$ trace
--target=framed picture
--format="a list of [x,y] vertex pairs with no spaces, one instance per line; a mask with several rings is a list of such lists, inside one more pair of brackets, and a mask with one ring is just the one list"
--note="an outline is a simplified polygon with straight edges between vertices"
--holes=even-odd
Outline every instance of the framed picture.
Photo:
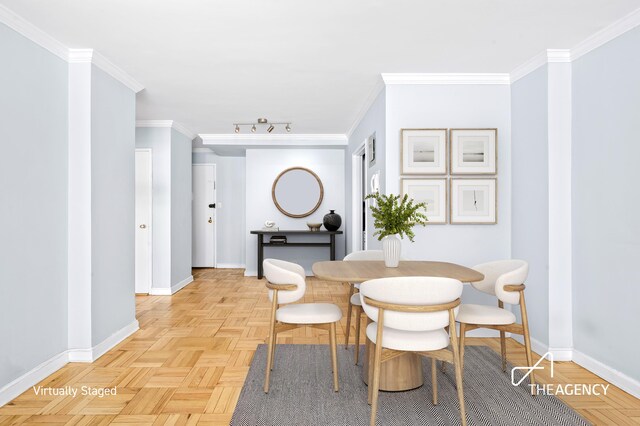
[[416,202],[425,202],[427,205],[426,211],[421,211],[428,217],[428,224],[443,224],[447,223],[447,179],[401,179],[402,195],[406,194]]
[[401,134],[401,174],[426,174],[439,175],[447,173],[447,129],[402,129]]
[[367,146],[369,163],[369,167],[375,165],[376,159],[376,137],[375,133],[368,138],[367,142]]
[[497,129],[450,129],[450,158],[451,174],[461,175],[466,174],[497,174]]
[[497,178],[473,179],[452,178],[450,186],[450,224],[497,224]]

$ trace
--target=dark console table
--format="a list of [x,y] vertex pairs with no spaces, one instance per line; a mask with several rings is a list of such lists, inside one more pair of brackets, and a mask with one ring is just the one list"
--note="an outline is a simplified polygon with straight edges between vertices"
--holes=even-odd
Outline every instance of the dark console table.
[[[257,275],[258,279],[263,278],[263,269],[264,247],[297,247],[301,246],[308,247],[330,247],[330,260],[335,260],[335,236],[344,232],[340,231],[320,231],[298,230],[280,230],[276,231],[254,230],[249,233],[257,235],[257,252],[258,256]],[[290,242],[277,244],[263,241],[265,235],[271,236],[274,235],[301,235],[324,236],[329,236],[329,242]]]

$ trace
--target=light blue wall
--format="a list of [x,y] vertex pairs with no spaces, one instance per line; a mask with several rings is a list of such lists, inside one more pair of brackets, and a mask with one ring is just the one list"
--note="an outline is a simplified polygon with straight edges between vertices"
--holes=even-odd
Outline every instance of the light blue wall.
[[0,185],[0,343],[0,388],[45,361],[67,349],[67,195],[68,151],[67,114],[68,72],[67,63],[0,23],[0,55],[3,59],[0,72]]
[[[352,252],[351,229],[352,172],[352,157],[355,150],[359,148],[363,141],[367,140],[374,132],[376,136],[376,160],[373,166],[366,165],[366,184],[369,193],[370,191],[370,179],[376,172],[380,172],[380,189],[383,194],[385,190],[386,148],[386,92],[384,88],[377,97],[355,129],[349,139],[349,144],[345,161],[345,169],[346,215],[347,220],[343,228],[348,235],[347,242],[347,253]],[[376,239],[371,237],[374,231],[373,221],[369,211],[367,223],[368,249],[374,249],[381,248],[381,243]]]
[[549,253],[548,128],[548,70],[546,65],[515,82],[511,88],[512,134],[512,242],[512,257],[527,260],[530,267],[526,293],[529,322],[532,337],[547,345],[549,338],[549,282],[548,277]]
[[[402,252],[408,259],[447,261],[469,266],[493,260],[510,258],[511,252],[511,150],[510,89],[508,85],[391,85],[386,88],[386,192],[397,194],[401,193],[400,178],[400,137],[402,128],[498,128],[498,134],[498,223],[494,225],[429,225],[415,228],[416,237],[414,244],[405,239],[402,243]],[[493,299],[466,286],[462,301],[474,303],[496,303]]]
[[[266,220],[273,220],[283,230],[306,230],[308,222],[322,223],[323,216],[333,209],[344,218],[345,205],[344,174],[345,149],[302,149],[247,149],[246,154],[246,228],[243,234],[246,239],[246,275],[256,275],[257,257],[257,236],[248,234],[251,230],[262,229]],[[324,197],[318,209],[308,217],[300,218],[289,218],[277,209],[272,198],[272,184],[279,174],[286,169],[294,166],[305,167],[317,174],[324,186]],[[329,247],[265,247],[265,258],[272,257],[301,264],[306,270],[310,276],[312,263],[322,260],[329,260]],[[341,259],[345,254],[345,235],[336,235],[336,258]],[[320,242],[328,242],[328,236],[290,236],[287,241],[303,240],[308,242],[312,238]]]
[[92,345],[97,344],[135,320],[134,276],[135,268],[134,202],[135,198],[134,152],[135,146],[135,93],[97,67],[92,66],[91,93],[91,147],[92,261]]
[[640,209],[638,184],[640,180],[640,141],[638,130],[640,116],[640,29],[636,28],[578,59],[573,64],[572,197],[574,346],[577,350],[640,381],[638,326],[640,322],[640,285],[637,275],[637,268],[640,257],[640,221],[637,213]]
[[192,166],[191,160],[192,144],[190,138],[171,128],[171,286],[175,285],[183,281],[191,276],[192,258],[191,254],[192,246]]
[[246,178],[245,157],[225,157],[219,156],[216,162],[217,198],[218,207],[216,211],[217,219],[217,265],[245,265],[245,238],[240,237],[246,232]]
[[216,195],[217,199],[216,216],[217,224],[216,231],[217,251],[216,255],[218,267],[239,267],[245,265],[246,238],[238,238],[239,235],[244,235],[246,228],[245,224],[246,218],[246,158],[242,156],[219,156],[212,151],[210,152],[194,152],[192,156],[193,164],[216,164]]
[[136,148],[150,148],[152,152],[152,227],[152,288],[170,288],[171,284],[171,171],[171,149],[170,142],[171,134],[169,128],[154,128],[136,127],[135,132],[136,140],[135,144]]

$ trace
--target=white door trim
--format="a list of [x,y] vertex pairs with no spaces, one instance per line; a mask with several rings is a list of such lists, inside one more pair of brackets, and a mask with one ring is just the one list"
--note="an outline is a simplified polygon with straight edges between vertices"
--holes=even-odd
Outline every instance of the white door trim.
[[149,276],[150,280],[149,293],[153,287],[153,234],[154,230],[153,225],[153,160],[153,150],[150,148],[136,148],[134,152],[148,152],[149,154],[150,165],[149,170],[149,181],[151,182],[151,186],[149,208],[149,222],[148,227],[149,231]]
[[[217,165],[214,163],[199,163],[195,164],[192,164],[192,166],[210,166],[213,168],[214,188],[214,202],[217,206]],[[214,248],[213,264],[213,268],[217,268],[217,251],[218,253],[217,246],[217,224],[218,220],[217,213],[217,207],[215,213],[215,219],[213,223],[214,227],[214,236],[213,240]],[[192,191],[192,204],[193,202],[193,193]]]
[[365,168],[368,163],[368,159],[366,149],[367,138],[352,152],[352,189],[351,240],[351,252],[367,249],[362,244],[362,223],[359,222],[362,215],[362,201],[358,195],[362,190],[362,186],[367,182],[362,182],[363,170],[362,157],[363,153],[365,157]]

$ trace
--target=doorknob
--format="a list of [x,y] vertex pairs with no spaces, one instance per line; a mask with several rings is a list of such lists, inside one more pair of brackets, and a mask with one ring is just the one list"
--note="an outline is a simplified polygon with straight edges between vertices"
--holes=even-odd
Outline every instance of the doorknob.
[[212,223],[213,222],[211,216],[208,220],[208,223]]
[[139,227],[139,228],[144,229],[146,228],[146,224],[141,224]]

